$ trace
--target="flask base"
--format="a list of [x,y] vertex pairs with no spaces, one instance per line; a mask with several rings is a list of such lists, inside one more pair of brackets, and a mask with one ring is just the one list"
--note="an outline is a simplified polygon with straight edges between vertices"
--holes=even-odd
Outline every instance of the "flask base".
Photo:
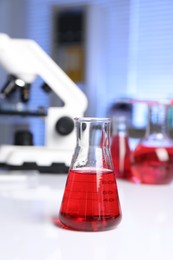
[[173,176],[172,169],[170,172],[169,167],[162,167],[162,168],[159,166],[141,165],[143,166],[133,166],[132,169],[132,173],[131,177],[127,178],[128,181],[135,183],[143,184],[156,185],[163,185],[170,184],[173,180]]
[[83,217],[67,215],[68,214],[62,214],[60,213],[59,217],[57,217],[53,218],[53,223],[61,228],[70,230],[79,231],[84,231],[93,232],[110,230],[114,228],[120,223],[121,219],[121,215],[115,216],[117,217],[108,216],[104,217],[106,216],[100,217],[102,216],[97,217],[91,216]]
[[133,154],[133,162],[131,166],[131,173],[130,180],[136,183],[149,184],[168,184],[172,182],[173,180],[173,148],[172,146],[168,147],[160,146],[145,146],[141,144],[139,144]]

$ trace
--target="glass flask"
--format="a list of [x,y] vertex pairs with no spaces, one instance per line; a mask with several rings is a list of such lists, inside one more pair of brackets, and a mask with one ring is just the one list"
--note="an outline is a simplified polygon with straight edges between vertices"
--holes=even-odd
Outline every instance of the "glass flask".
[[115,116],[117,117],[113,117],[112,130],[111,150],[112,158],[113,161],[115,174],[117,178],[128,178],[130,175],[131,170],[130,159],[130,153],[131,153],[129,145],[128,135],[127,124],[126,118],[123,116]]
[[168,116],[169,104],[160,102],[148,104],[149,111],[148,116],[148,124],[144,138],[139,142],[132,155],[131,175],[130,180],[136,183],[153,184],[166,184],[171,182],[173,177],[173,140],[169,137],[168,126]]
[[82,231],[99,231],[111,229],[119,223],[121,219],[121,212],[119,199],[116,180],[115,177],[110,150],[110,135],[111,119],[105,118],[82,118],[74,118],[77,136],[77,142],[68,174],[67,180],[61,205],[58,220],[64,228]]

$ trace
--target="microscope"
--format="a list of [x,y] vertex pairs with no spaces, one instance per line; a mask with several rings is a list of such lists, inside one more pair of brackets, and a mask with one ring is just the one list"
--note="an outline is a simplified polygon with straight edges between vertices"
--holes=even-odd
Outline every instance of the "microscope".
[[37,170],[41,172],[51,172],[55,173],[67,171],[71,161],[72,154],[74,149],[75,141],[74,117],[82,117],[86,111],[87,105],[87,99],[85,95],[78,87],[54,61],[49,56],[36,42],[30,39],[14,39],[5,34],[0,34],[0,63],[9,75],[8,80],[0,92],[0,98],[6,99],[16,88],[20,88],[21,92],[21,98],[23,102],[27,102],[29,97],[29,90],[38,75],[44,82],[63,102],[63,106],[59,107],[49,107],[47,110],[47,114],[45,117],[45,146],[15,145],[0,145],[0,164],[6,166],[11,169],[28,169]]

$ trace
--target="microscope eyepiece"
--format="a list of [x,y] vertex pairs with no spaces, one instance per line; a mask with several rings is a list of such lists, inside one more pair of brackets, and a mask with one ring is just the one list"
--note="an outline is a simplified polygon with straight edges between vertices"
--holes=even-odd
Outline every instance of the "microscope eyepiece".
[[20,97],[22,102],[25,103],[29,101],[30,97],[30,84],[25,84],[25,86],[20,88]]
[[1,90],[1,96],[4,96],[2,97],[7,98],[16,90],[17,86],[15,82],[16,81],[16,77],[12,75],[9,75],[6,82],[5,83]]
[[20,90],[20,98],[22,102],[27,102],[29,100],[30,88],[30,84],[27,83],[23,80],[13,75],[9,75],[6,82],[5,83],[0,92],[1,97],[5,98],[9,98],[17,89],[18,87]]

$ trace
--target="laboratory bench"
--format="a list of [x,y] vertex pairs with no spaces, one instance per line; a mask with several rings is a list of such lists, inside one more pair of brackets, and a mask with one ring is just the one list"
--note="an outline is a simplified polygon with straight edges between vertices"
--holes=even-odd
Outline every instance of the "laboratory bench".
[[0,259],[3,260],[157,260],[173,260],[173,185],[143,185],[131,183],[123,180],[117,180],[119,194],[123,217],[120,224],[112,230],[99,232],[83,232],[66,230],[54,225],[52,221],[53,216],[57,216],[61,202],[62,197],[67,176],[66,174],[40,174],[35,172],[25,173],[9,173],[0,171]]

